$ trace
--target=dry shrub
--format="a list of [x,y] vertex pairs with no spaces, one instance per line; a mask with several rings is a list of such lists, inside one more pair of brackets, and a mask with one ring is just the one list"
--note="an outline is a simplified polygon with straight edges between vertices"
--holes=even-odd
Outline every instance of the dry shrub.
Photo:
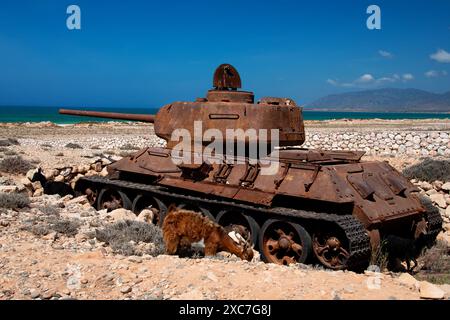
[[83,149],[83,147],[81,145],[73,143],[69,143],[65,145],[66,148],[75,149]]
[[403,174],[410,179],[415,179],[423,181],[432,182],[436,180],[445,181],[450,181],[450,161],[446,160],[439,160],[428,158],[423,161],[417,164],[411,166],[403,170]]
[[0,193],[0,206],[1,208],[14,209],[23,208],[28,206],[30,202],[29,197],[23,194],[11,193]]
[[34,168],[32,164],[28,161],[24,159],[20,156],[13,156],[15,157],[10,157],[6,158],[1,161],[0,162],[0,171],[7,172],[5,173],[20,174],[26,174],[29,170]]
[[126,255],[139,255],[132,243],[129,242],[133,241],[136,244],[140,242],[150,243],[154,244],[153,250],[147,253],[154,256],[162,254],[165,250],[161,229],[153,224],[148,224],[143,222],[130,220],[124,220],[108,225],[101,229],[96,229],[96,237],[98,241],[104,242],[110,245],[114,252]]
[[15,145],[17,145],[15,146],[20,145],[20,144],[17,139],[13,138],[10,138],[6,139],[0,140],[0,146],[6,147],[7,146]]
[[128,143],[123,145],[119,148],[122,150],[139,150],[140,148]]

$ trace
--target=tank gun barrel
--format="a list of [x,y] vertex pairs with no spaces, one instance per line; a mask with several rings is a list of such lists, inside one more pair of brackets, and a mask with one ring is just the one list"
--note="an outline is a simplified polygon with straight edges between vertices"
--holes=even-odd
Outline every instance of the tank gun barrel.
[[71,115],[80,116],[95,117],[102,118],[115,119],[146,122],[154,123],[155,115],[139,114],[133,114],[121,113],[107,112],[93,111],[81,110],[63,109],[59,109],[59,114]]

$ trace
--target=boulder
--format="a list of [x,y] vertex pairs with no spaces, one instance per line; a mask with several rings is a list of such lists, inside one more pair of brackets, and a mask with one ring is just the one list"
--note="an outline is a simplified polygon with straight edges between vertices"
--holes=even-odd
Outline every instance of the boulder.
[[421,283],[420,281],[420,297],[424,299],[443,299],[445,295],[445,292],[437,286],[426,281],[422,281]]
[[450,192],[450,182],[448,182],[444,183],[441,187],[441,189],[445,191]]
[[131,211],[126,209],[120,208],[119,208],[108,213],[108,215],[111,219],[115,221],[126,220],[134,220],[137,218],[135,214]]
[[145,209],[140,212],[141,213],[137,216],[137,220],[140,221],[145,222],[151,224],[152,224],[155,216],[155,213],[150,209]]
[[445,214],[449,219],[450,217],[450,206],[447,206],[445,213]]
[[414,278],[413,276],[408,273],[402,273],[397,279],[397,281],[401,283],[401,284],[413,289],[419,289],[420,285],[419,286],[419,281]]
[[107,170],[107,167],[104,167],[101,171],[99,175],[104,177],[108,175],[109,174]]
[[64,182],[64,176],[60,175],[56,176],[58,177],[55,177],[54,181],[57,182]]
[[32,185],[31,181],[28,178],[24,177],[26,178],[21,178],[19,182],[25,186],[26,187],[31,187]]
[[438,180],[437,180],[433,182],[432,185],[434,188],[435,189],[438,191],[440,191],[443,185],[443,182]]
[[27,177],[29,181],[31,181],[34,175],[37,171],[37,169],[30,169],[26,174],[26,179]]
[[435,193],[435,194],[430,195],[430,199],[440,207],[445,209],[447,206],[447,204],[445,200],[444,195],[439,193]]
[[433,189],[432,185],[429,183],[425,181],[423,181],[420,186],[420,187],[426,191],[431,190],[429,189]]

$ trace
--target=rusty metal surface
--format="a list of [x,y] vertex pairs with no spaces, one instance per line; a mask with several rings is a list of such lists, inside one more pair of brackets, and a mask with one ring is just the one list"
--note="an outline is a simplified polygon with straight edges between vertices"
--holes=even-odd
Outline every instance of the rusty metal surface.
[[241,82],[240,75],[234,67],[229,64],[221,64],[216,70],[214,74],[213,81],[213,86],[218,90],[223,90],[228,89],[235,90],[241,87]]
[[100,118],[117,119],[135,121],[148,122],[153,123],[155,118],[153,115],[139,114],[133,114],[119,113],[107,112],[91,111],[81,110],[63,109],[59,109],[59,113],[62,114],[80,116],[96,117]]

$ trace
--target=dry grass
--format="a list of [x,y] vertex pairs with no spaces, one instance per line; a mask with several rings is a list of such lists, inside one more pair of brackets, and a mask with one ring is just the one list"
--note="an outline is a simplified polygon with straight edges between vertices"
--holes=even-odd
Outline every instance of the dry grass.
[[374,265],[379,267],[380,271],[384,271],[388,269],[388,261],[389,263],[388,255],[384,250],[386,243],[385,241],[381,241],[380,245],[374,250],[372,250],[370,262],[370,265]]
[[424,264],[420,271],[416,276],[419,280],[426,280],[433,283],[438,284],[450,284],[450,262],[449,249],[447,246],[447,244],[442,241],[437,241],[436,245],[430,249],[424,252],[424,253],[418,260],[420,264]]

